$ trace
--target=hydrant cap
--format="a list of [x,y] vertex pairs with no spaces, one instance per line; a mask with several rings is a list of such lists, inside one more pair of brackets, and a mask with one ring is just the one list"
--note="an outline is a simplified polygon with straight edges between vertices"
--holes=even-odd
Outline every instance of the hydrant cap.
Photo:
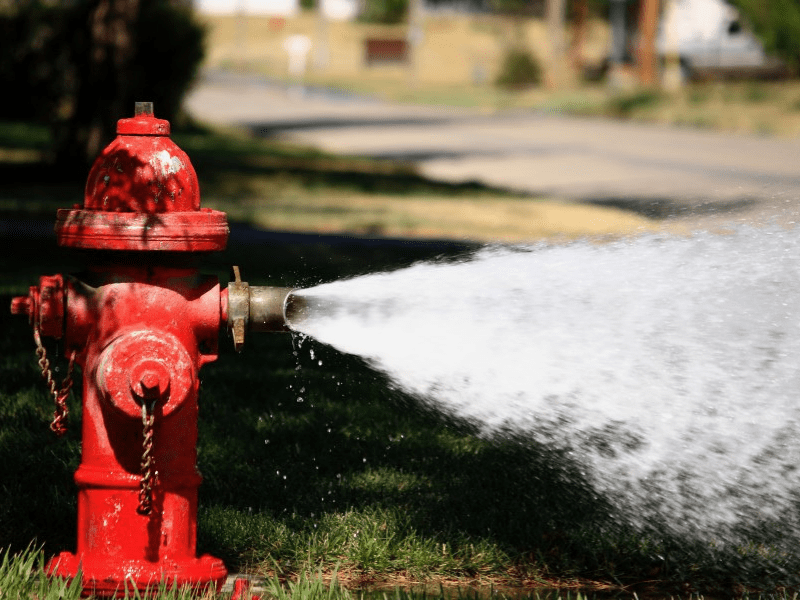
[[72,247],[117,250],[212,251],[225,249],[228,231],[225,213],[201,208],[197,175],[187,155],[169,138],[170,126],[168,121],[154,118],[152,103],[137,103],[135,117],[118,121],[116,139],[104,149],[91,168],[87,181],[83,209],[59,210],[56,231],[59,245]]

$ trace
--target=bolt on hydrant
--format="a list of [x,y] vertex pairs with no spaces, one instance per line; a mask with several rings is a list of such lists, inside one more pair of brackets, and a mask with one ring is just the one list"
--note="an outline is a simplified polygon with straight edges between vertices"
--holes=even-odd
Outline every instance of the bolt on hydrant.
[[[229,231],[225,212],[200,208],[198,179],[187,155],[169,138],[170,122],[154,118],[152,103],[137,103],[134,117],[118,121],[116,138],[100,155],[89,172],[83,206],[57,211],[56,234],[59,246],[85,250],[89,263],[82,274],[43,276],[26,297],[13,298],[11,312],[28,315],[42,372],[57,403],[52,429],[63,434],[73,365],[81,366],[83,377],[83,419],[81,464],[75,474],[78,491],[77,552],[63,552],[47,565],[48,573],[69,578],[81,577],[85,593],[115,597],[136,589],[142,591],[159,583],[220,588],[228,574],[222,561],[209,555],[196,556],[197,489],[202,480],[196,466],[199,369],[217,359],[220,328],[231,329],[237,351],[243,346],[245,331],[288,331],[287,310],[300,307],[288,288],[252,287],[242,282],[234,266],[235,280],[223,291],[216,277],[200,274],[196,264],[201,254],[225,249]],[[53,378],[42,337],[59,339],[69,363],[66,379],[58,386]]]

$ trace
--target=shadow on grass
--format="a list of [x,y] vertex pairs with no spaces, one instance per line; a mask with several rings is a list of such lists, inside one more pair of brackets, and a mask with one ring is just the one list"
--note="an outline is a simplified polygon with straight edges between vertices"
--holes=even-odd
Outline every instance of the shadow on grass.
[[637,198],[601,197],[584,201],[585,204],[604,207],[615,208],[641,215],[654,220],[662,220],[694,216],[727,215],[735,215],[746,211],[756,206],[759,202],[752,198],[741,198],[723,201],[718,200],[703,202],[689,202],[671,198]]

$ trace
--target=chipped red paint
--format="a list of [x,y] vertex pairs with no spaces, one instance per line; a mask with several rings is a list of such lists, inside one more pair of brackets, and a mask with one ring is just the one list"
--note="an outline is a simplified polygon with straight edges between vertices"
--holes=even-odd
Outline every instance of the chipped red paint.
[[[81,572],[85,592],[107,597],[165,582],[220,588],[227,574],[222,561],[210,556],[196,557],[197,489],[202,479],[196,468],[197,417],[200,368],[217,358],[219,333],[225,307],[217,278],[198,273],[191,251],[223,250],[228,237],[225,213],[201,209],[196,174],[187,156],[168,138],[169,124],[147,112],[119,122],[117,139],[103,151],[90,173],[84,207],[58,213],[57,234],[60,245],[100,250],[81,276],[45,276],[27,297],[14,298],[11,312],[26,314],[43,335],[62,340],[66,356],[74,351],[83,372],[83,419],[81,464],[74,476],[78,487],[78,526],[76,551],[59,554],[48,566],[48,572],[73,579]],[[149,515],[139,514],[143,445],[143,403],[154,417],[153,457],[157,474],[152,491],[152,509]]]

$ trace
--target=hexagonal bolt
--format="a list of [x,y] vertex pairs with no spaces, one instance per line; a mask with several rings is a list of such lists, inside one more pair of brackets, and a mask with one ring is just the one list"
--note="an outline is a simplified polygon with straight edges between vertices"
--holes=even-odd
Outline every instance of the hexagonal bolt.
[[168,391],[170,380],[170,376],[168,368],[160,362],[151,360],[145,360],[134,367],[130,373],[131,390],[135,397],[142,400],[153,401],[159,400],[164,398]]

